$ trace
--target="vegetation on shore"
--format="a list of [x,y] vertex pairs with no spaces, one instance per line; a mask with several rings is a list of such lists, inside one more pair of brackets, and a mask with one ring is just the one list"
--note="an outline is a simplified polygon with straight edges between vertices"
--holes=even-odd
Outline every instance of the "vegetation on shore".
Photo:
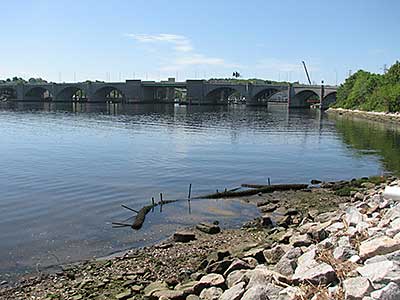
[[398,61],[384,74],[376,74],[361,70],[358,71],[348,78],[346,80],[338,89],[337,96],[337,101],[334,106],[335,108],[356,109],[368,111],[391,112],[400,112],[400,62]]

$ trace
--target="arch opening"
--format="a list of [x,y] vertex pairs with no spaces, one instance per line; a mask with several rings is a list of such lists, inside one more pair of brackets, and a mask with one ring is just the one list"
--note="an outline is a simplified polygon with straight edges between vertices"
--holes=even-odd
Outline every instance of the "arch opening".
[[87,100],[87,95],[86,91],[78,87],[72,86],[66,88],[59,92],[56,98],[57,101],[66,101],[71,102],[69,101],[76,102],[86,102]]
[[323,98],[322,104],[322,108],[324,109],[328,109],[331,105],[335,103],[337,98],[337,92],[331,92]]
[[34,101],[51,101],[53,100],[53,96],[51,92],[47,89],[43,87],[33,87],[35,88],[31,88],[25,95],[25,97],[27,100]]
[[93,97],[93,101],[100,102],[115,102],[117,103],[121,102],[125,102],[125,96],[122,92],[122,91],[114,87],[110,86],[106,86],[99,89],[95,92]]
[[267,88],[267,89],[262,90],[256,94],[253,98],[254,103],[255,102],[261,103],[274,102],[287,102],[287,91],[284,91],[276,89]]
[[295,108],[308,108],[315,104],[319,104],[320,103],[320,99],[319,95],[315,92],[311,90],[305,90],[296,94],[291,100],[290,107]]
[[231,87],[221,87],[213,90],[209,92],[206,96],[206,102],[210,103],[219,104],[239,103],[244,101],[243,97],[239,91]]
[[1,87],[0,90],[0,101],[16,100],[17,98],[17,94],[16,90],[10,87]]

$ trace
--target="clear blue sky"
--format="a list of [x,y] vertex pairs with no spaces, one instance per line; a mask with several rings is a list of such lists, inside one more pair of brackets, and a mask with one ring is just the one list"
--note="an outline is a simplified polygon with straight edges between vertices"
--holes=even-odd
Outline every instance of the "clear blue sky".
[[293,0],[272,1],[262,0],[206,0],[200,1],[178,0],[121,0],[117,1],[71,0],[17,0],[2,2],[0,25],[1,38],[0,57],[0,78],[19,76],[27,78],[34,76],[56,81],[67,81],[93,79],[118,81],[134,77],[155,80],[178,76],[178,79],[208,77],[227,77],[237,70],[246,78],[255,77],[306,82],[300,61],[305,60],[311,71],[312,81],[319,82],[323,79],[329,83],[341,82],[349,72],[362,68],[375,72],[381,72],[384,64],[391,65],[400,55],[400,0],[338,0],[334,1],[314,0],[303,1]]

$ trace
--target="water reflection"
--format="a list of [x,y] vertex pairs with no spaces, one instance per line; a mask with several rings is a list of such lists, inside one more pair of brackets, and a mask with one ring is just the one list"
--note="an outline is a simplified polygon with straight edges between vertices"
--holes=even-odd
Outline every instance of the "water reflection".
[[343,140],[351,149],[355,149],[359,156],[374,156],[378,154],[385,169],[395,174],[400,175],[400,126],[397,124],[385,123],[354,117],[331,115],[330,119],[335,120],[335,125],[339,134]]

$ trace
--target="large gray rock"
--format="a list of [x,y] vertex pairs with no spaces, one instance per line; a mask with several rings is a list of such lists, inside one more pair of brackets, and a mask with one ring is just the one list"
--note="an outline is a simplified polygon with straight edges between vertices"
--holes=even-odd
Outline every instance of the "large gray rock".
[[219,287],[224,285],[225,281],[224,277],[223,276],[219,274],[212,273],[202,277],[199,282],[195,285],[194,290],[198,293],[204,289],[210,287]]
[[346,223],[350,226],[356,226],[358,223],[363,221],[363,217],[362,215],[357,208],[356,208],[352,206],[346,210],[345,219]]
[[385,285],[391,282],[396,282],[394,283],[400,284],[400,267],[398,263],[384,259],[379,261],[366,264],[362,267],[358,267],[356,270],[361,276],[369,278],[373,284],[375,288],[381,288]]
[[378,236],[378,237],[365,241],[360,244],[359,250],[359,254],[362,259],[366,259],[372,257],[372,256],[381,255],[387,254],[395,251],[400,250],[400,243],[394,239],[391,238],[386,236]]
[[302,235],[298,234],[296,234],[292,236],[289,241],[290,243],[293,247],[307,247],[313,243],[310,236],[307,234]]
[[345,298],[348,300],[362,300],[364,296],[368,295],[372,290],[373,292],[373,287],[369,279],[364,277],[353,277],[355,278],[350,278],[346,279],[343,283],[343,285],[345,293]]
[[226,284],[229,289],[240,282],[245,282],[247,283],[249,279],[247,275],[248,271],[246,270],[236,270],[238,271],[234,271],[229,274],[226,279]]
[[319,283],[327,284],[336,281],[336,276],[335,272],[332,267],[328,264],[323,262],[322,263],[315,261],[316,253],[315,247],[301,256],[300,256],[297,262],[297,267],[293,276],[292,279],[301,282],[310,282],[314,284],[321,284]]
[[251,268],[249,264],[240,259],[235,259],[224,273],[225,278],[229,273],[230,273],[237,270],[248,269],[250,269]]
[[279,292],[279,295],[278,300],[296,300],[301,299],[301,295],[303,294],[300,288],[296,287],[289,286]]
[[242,300],[270,300],[267,293],[269,293],[264,285],[255,285],[246,291],[241,299]]
[[205,270],[208,273],[214,273],[223,274],[229,267],[232,264],[233,260],[231,259],[223,259],[225,260],[215,262],[208,265]]
[[220,232],[221,231],[219,226],[211,223],[204,223],[204,222],[196,225],[196,229],[197,229],[205,233],[210,234],[216,234]]
[[225,291],[224,292],[219,299],[220,300],[240,300],[243,295],[245,291],[245,285],[247,285],[243,282],[241,282],[237,284]]
[[297,260],[302,254],[301,248],[295,247],[286,252],[281,258],[275,266],[275,271],[285,276],[292,276],[294,273],[297,266]]
[[265,260],[268,264],[276,264],[280,259],[291,247],[286,245],[278,245],[270,249],[268,249],[263,252]]
[[168,285],[164,282],[158,281],[151,283],[147,286],[145,288],[143,292],[145,296],[150,297],[152,297],[155,292],[168,289]]
[[200,296],[199,296],[201,300],[218,300],[223,293],[223,290],[220,288],[214,287],[210,287],[212,288],[208,288],[201,291]]
[[152,297],[155,298],[159,299],[164,298],[172,300],[178,300],[184,298],[185,294],[183,291],[179,290],[174,290],[164,289],[166,290],[161,290],[157,291],[152,294]]
[[394,236],[400,232],[400,218],[397,218],[391,222],[390,225],[389,229],[386,230],[386,235],[393,238]]
[[377,290],[371,293],[371,298],[377,300],[399,300],[400,298],[400,289],[399,285],[391,281],[388,285],[383,288],[379,290]]

